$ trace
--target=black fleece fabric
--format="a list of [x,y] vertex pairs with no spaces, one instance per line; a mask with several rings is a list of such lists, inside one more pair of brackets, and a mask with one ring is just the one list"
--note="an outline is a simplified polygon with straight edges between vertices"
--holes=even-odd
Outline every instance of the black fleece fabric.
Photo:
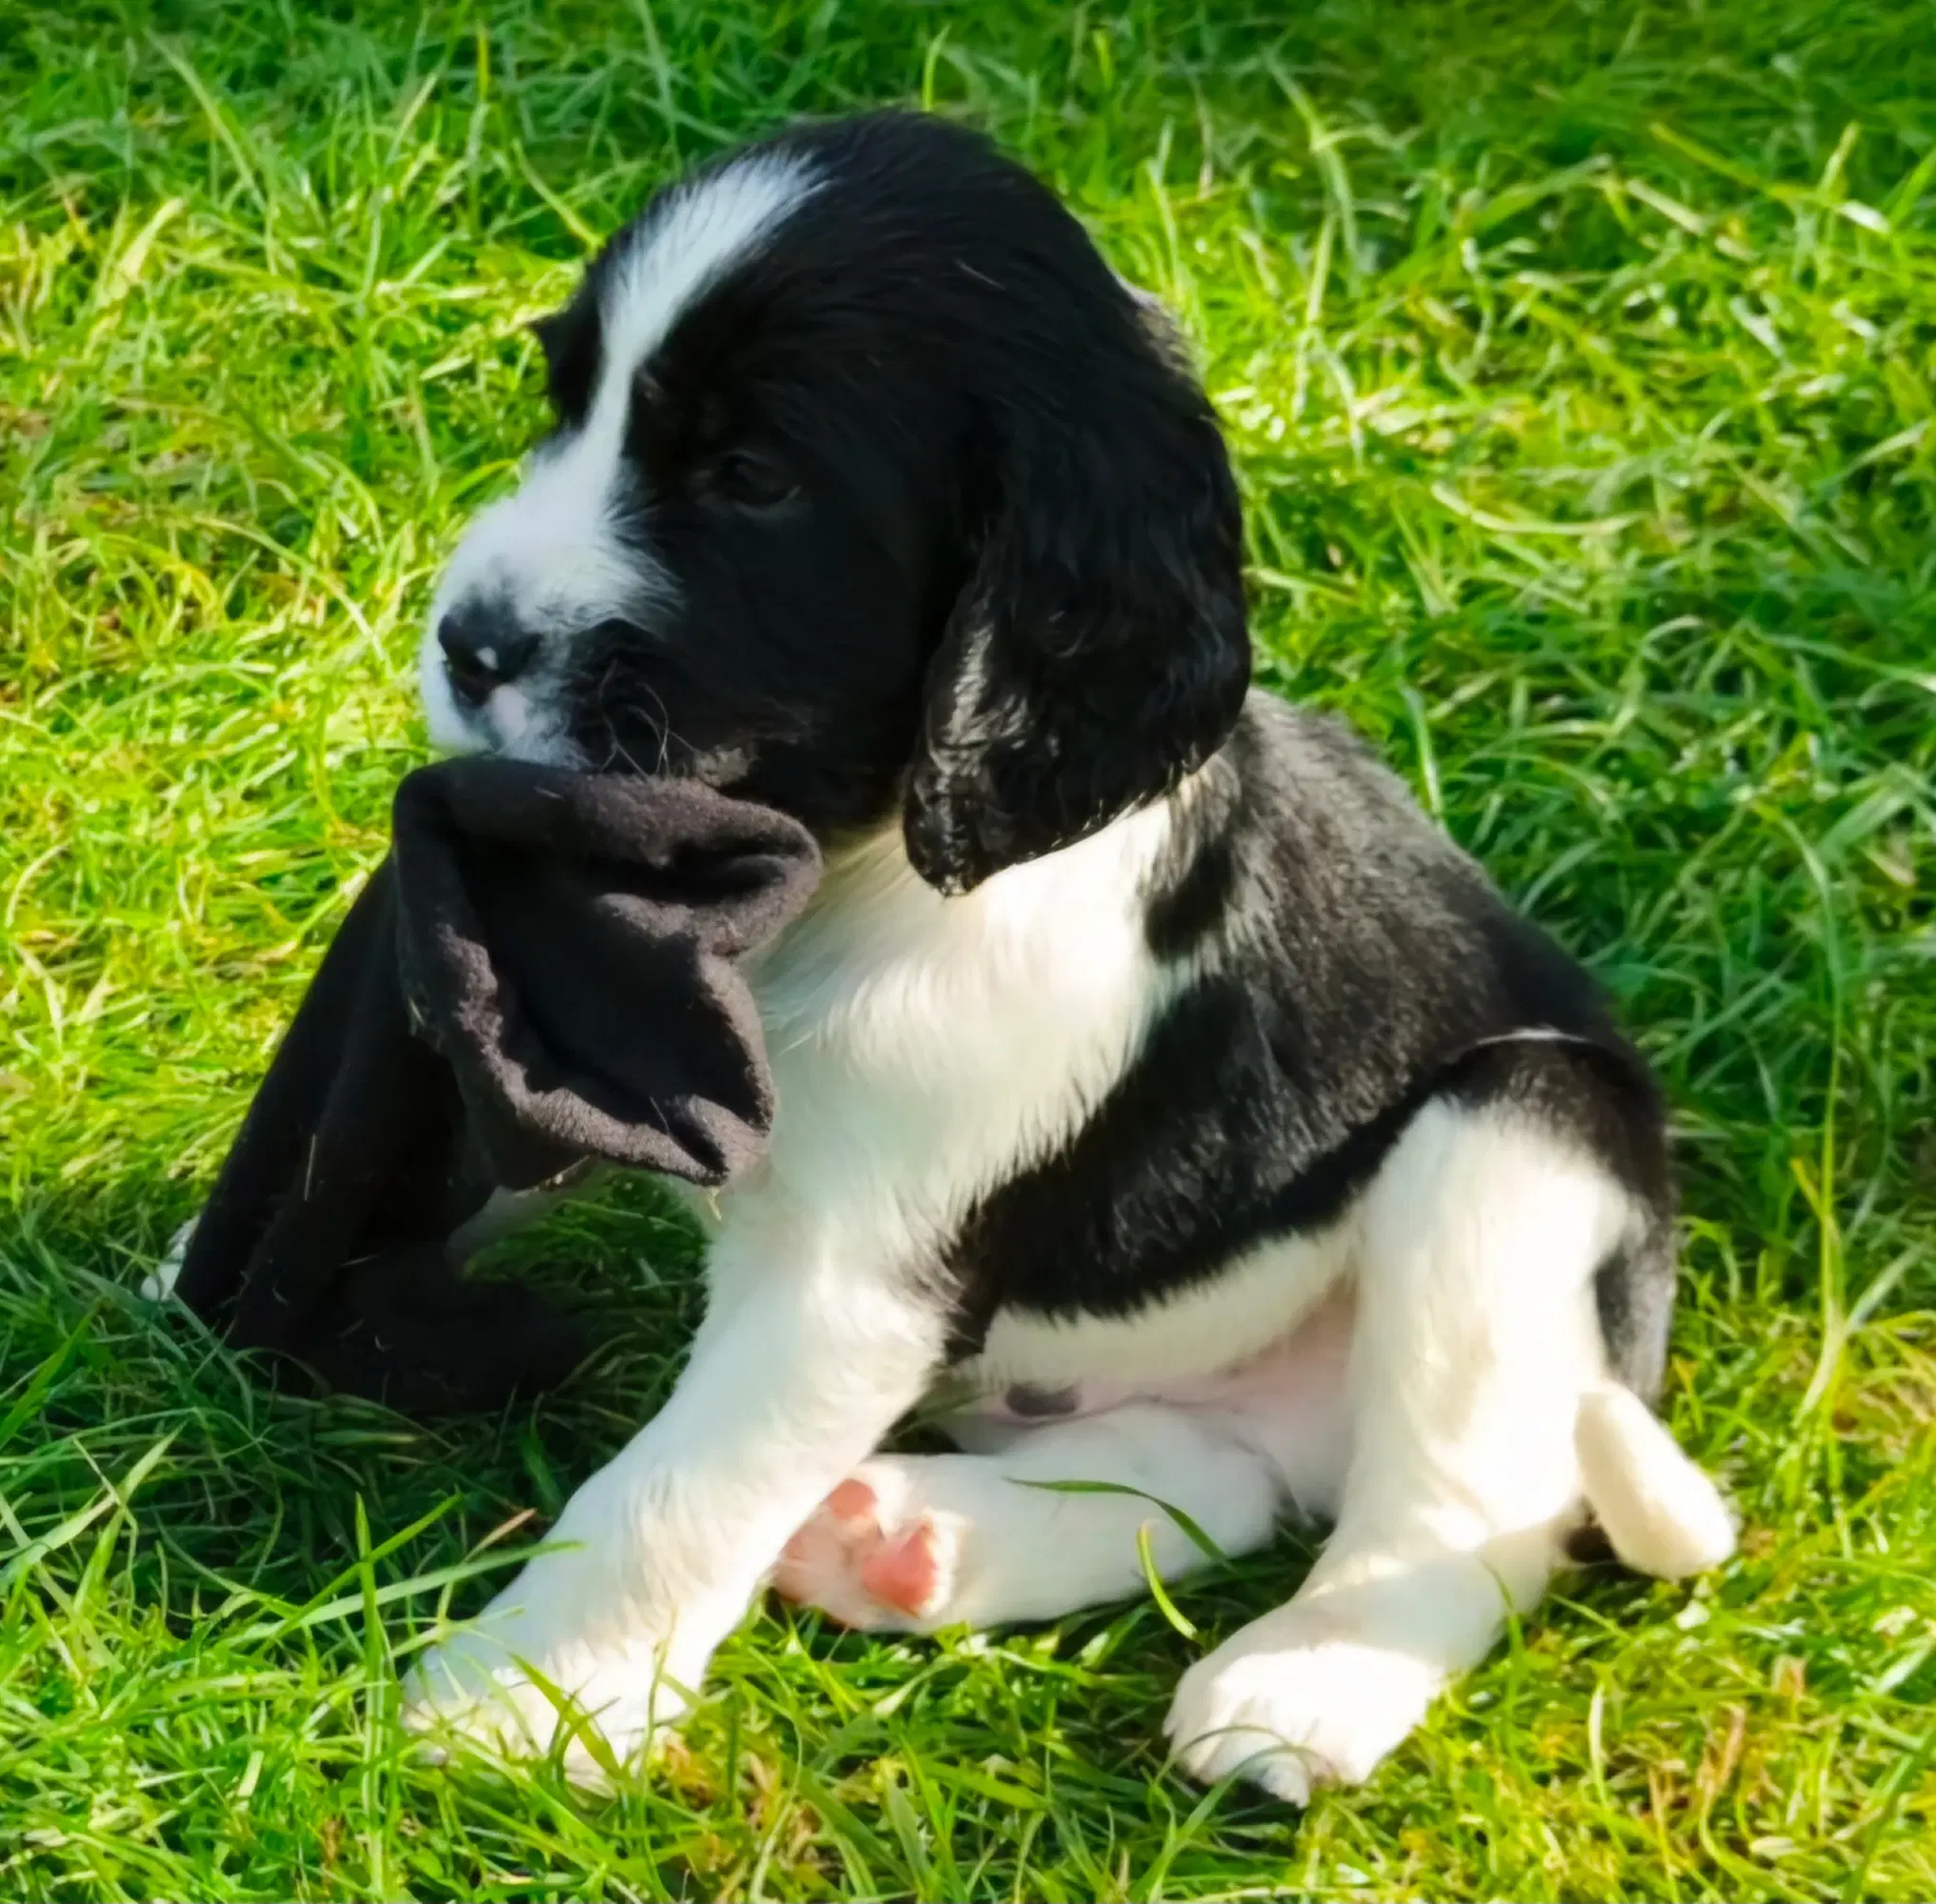
[[487,1407],[563,1378],[587,1348],[576,1323],[515,1282],[465,1280],[445,1246],[495,1190],[544,1187],[599,1159],[715,1187],[763,1153],[774,1107],[756,1008],[736,965],[804,907],[820,875],[813,838],[792,819],[689,781],[578,772],[488,758],[461,758],[413,772],[394,798],[392,851],[350,908],[253,1100],[190,1241],[176,1293],[236,1346],[290,1357],[329,1386],[420,1413]]

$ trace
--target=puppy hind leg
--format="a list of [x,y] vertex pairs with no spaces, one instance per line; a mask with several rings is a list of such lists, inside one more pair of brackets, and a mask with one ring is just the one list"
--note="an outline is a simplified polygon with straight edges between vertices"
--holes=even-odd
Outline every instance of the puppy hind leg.
[[1230,1435],[1217,1416],[1139,1402],[1088,1417],[1027,1429],[1001,1453],[874,1457],[843,1482],[795,1536],[775,1573],[775,1585],[785,1596],[815,1605],[851,1627],[924,1631],[962,1622],[991,1624],[1047,1618],[1136,1593],[1145,1587],[1144,1541],[1159,1576],[1173,1579],[1208,1563],[1208,1556],[1166,1507],[1179,1509],[1224,1553],[1247,1552],[1269,1539],[1279,1504],[1279,1488],[1267,1457]]
[[1286,1798],[1303,1803],[1315,1784],[1360,1781],[1417,1724],[1448,1676],[1483,1658],[1511,1609],[1527,1610],[1542,1594],[1581,1502],[1575,1425],[1583,1395],[1602,1380],[1604,1358],[1591,1290],[1593,1273],[1631,1216],[1625,1193],[1589,1155],[1501,1111],[1433,1102],[1417,1115],[1367,1195],[1359,1219],[1358,1316],[1350,1368],[1351,1455],[1335,1533],[1304,1586],[1287,1605],[1243,1629],[1184,1676],[1168,1725],[1187,1769],[1210,1781],[1240,1770]]

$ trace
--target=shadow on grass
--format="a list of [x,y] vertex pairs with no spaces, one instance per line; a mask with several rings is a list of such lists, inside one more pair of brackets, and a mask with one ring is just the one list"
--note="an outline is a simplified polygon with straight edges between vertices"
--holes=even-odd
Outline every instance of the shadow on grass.
[[538,1530],[577,1484],[645,1420],[669,1384],[697,1314],[691,1232],[649,1186],[626,1187],[583,1209],[568,1209],[487,1254],[479,1273],[528,1277],[589,1320],[596,1343],[590,1358],[561,1390],[494,1414],[419,1423],[358,1399],[309,1395],[262,1358],[234,1356],[179,1306],[148,1303],[136,1289],[183,1208],[181,1185],[130,1180],[68,1183],[15,1206],[0,1230],[0,1273],[10,1285],[0,1447],[30,1421],[33,1444],[10,1465],[7,1498],[29,1540],[84,1541],[88,1529],[62,1530],[139,1470],[140,1486],[126,1507],[135,1532],[128,1562],[137,1590],[181,1618],[231,1592],[306,1602],[318,1581],[355,1560],[370,1528],[400,1529],[434,1517],[404,1557],[411,1566],[447,1566],[505,1519],[527,1513]]

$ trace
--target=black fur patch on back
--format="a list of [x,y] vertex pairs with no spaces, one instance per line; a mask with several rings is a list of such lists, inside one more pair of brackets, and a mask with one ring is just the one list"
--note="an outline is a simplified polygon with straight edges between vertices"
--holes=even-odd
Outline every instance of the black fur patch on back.
[[[1152,1023],[1137,1058],[1084,1126],[1053,1153],[987,1194],[963,1224],[950,1255],[968,1346],[997,1310],[1123,1314],[1210,1274],[1269,1237],[1320,1232],[1341,1216],[1427,1100],[1509,1104],[1601,1160],[1648,1213],[1648,1238],[1671,1238],[1672,1196],[1659,1098],[1643,1062],[1616,1031],[1589,976],[1542,932],[1519,916],[1345,729],[1255,696],[1231,744],[1193,794],[1173,852],[1148,896],[1148,937],[1160,957],[1196,956],[1201,973]],[[1615,1370],[1645,1393],[1656,1383],[1671,1288],[1671,1246],[1648,1240],[1604,1266],[1596,1288]]]

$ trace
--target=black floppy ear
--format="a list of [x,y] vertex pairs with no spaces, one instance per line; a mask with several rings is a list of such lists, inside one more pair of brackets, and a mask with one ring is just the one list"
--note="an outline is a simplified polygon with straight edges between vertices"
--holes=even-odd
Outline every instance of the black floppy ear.
[[988,462],[975,561],[931,667],[903,822],[909,859],[924,880],[947,893],[964,893],[1004,868],[1071,844],[1169,789],[1214,752],[1238,718],[1251,666],[1242,590],[1240,509],[1223,440],[1208,403],[1190,378],[1142,337],[1127,373],[1056,391],[1009,413]]

